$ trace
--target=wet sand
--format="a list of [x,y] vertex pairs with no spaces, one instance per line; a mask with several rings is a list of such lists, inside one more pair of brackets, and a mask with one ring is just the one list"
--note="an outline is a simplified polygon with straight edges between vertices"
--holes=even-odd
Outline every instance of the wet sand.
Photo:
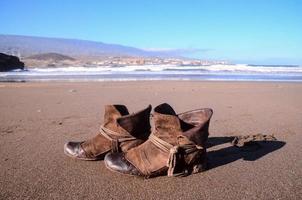
[[[0,199],[302,199],[302,83],[218,82],[201,82],[147,81],[141,82],[40,83],[0,83]],[[205,172],[192,175],[182,178],[161,177],[149,179],[145,179],[117,174],[106,169],[103,161],[80,161],[69,158],[63,154],[63,144],[69,140],[82,140],[95,135],[103,119],[104,105],[109,104],[126,104],[131,112],[139,110],[150,104],[154,106],[164,102],[170,103],[178,113],[202,107],[213,108],[214,114],[210,124],[209,155],[210,169]],[[259,146],[243,149],[232,147],[228,142],[230,137],[234,135],[258,134],[256,133],[273,134],[280,141],[263,143]]]

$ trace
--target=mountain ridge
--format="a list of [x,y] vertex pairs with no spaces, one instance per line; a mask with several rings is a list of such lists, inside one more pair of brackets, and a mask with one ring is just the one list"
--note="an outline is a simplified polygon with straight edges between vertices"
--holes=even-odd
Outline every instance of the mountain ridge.
[[36,54],[40,54],[52,52],[58,53],[70,56],[80,56],[97,57],[120,56],[150,57],[157,57],[174,56],[167,53],[153,51],[149,51],[133,47],[117,44],[112,44],[101,42],[87,40],[75,39],[61,38],[57,38],[34,36],[13,35],[5,34],[0,34],[0,52],[18,56],[19,57],[26,57],[31,56]]

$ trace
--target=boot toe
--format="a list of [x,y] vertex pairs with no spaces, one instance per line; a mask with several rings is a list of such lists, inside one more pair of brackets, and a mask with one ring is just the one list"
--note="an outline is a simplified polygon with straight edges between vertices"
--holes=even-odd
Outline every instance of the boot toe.
[[85,153],[81,146],[81,142],[67,142],[66,144],[65,142],[64,149],[64,153],[69,156],[75,158],[85,158]]
[[125,174],[135,175],[140,176],[141,174],[136,167],[131,164],[124,156],[124,153],[109,153],[105,156],[104,160],[107,168],[108,168],[111,170]]

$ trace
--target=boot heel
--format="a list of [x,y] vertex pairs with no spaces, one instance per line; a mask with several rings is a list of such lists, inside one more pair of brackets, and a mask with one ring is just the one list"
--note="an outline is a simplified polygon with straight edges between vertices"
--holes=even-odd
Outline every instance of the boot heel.
[[208,168],[207,159],[205,158],[202,160],[198,160],[198,162],[194,163],[192,166],[192,174],[193,174],[206,171]]
[[207,167],[202,164],[195,164],[197,165],[193,165],[192,175],[193,174],[201,172],[206,171]]

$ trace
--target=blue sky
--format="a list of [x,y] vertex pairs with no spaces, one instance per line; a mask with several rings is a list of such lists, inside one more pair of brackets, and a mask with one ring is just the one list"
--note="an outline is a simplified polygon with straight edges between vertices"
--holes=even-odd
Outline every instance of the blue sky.
[[239,63],[284,64],[302,64],[302,0],[194,0],[142,0],[138,1],[114,0],[0,0],[0,34],[9,34],[56,37],[83,39],[120,44],[146,49],[178,49],[185,52],[187,56],[209,59],[224,59]]

